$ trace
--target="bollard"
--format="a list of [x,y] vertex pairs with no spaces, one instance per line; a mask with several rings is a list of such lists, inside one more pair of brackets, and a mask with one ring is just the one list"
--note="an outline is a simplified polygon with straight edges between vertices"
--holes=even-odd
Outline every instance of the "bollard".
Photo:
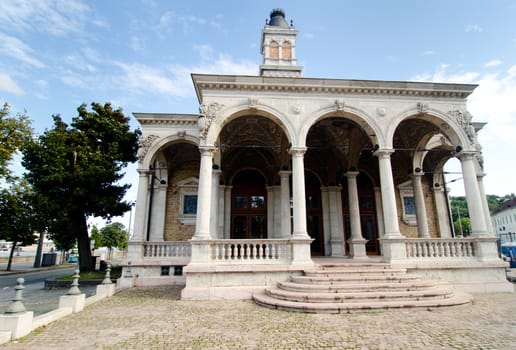
[[112,284],[112,282],[110,276],[111,268],[111,264],[107,264],[105,276],[104,280],[100,283],[103,284]]
[[82,293],[78,287],[79,285],[78,281],[80,276],[79,273],[80,272],[79,269],[76,269],[72,278],[73,279],[72,284],[70,289],[67,293],[67,295],[77,295]]
[[12,301],[11,305],[7,308],[5,312],[6,314],[10,314],[21,313],[26,311],[26,309],[23,303],[22,302],[23,299],[22,294],[24,288],[24,278],[18,278],[17,281],[17,285],[15,288],[15,296],[12,300]]

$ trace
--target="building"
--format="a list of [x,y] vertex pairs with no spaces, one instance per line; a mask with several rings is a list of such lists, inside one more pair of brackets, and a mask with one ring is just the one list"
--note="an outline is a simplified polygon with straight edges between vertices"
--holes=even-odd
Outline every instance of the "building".
[[[410,82],[304,78],[296,59],[297,29],[286,21],[283,10],[273,10],[261,34],[262,65],[257,76],[191,74],[199,102],[199,114],[169,114],[133,113],[143,128],[138,164],[139,180],[133,236],[129,244],[125,275],[130,268],[131,285],[186,283],[182,296],[186,299],[250,298],[253,292],[311,268],[326,257],[348,261],[385,262],[450,282],[460,289],[471,291],[507,291],[512,289],[505,279],[504,268],[506,264],[499,259],[482,182],[482,153],[475,134],[485,124],[473,122],[465,101],[477,85]],[[442,167],[450,157],[460,158],[472,228],[471,238],[452,238]]]
[[504,202],[497,207],[493,212],[491,219],[494,231],[499,238],[501,244],[508,242],[516,242],[516,198],[512,198]]

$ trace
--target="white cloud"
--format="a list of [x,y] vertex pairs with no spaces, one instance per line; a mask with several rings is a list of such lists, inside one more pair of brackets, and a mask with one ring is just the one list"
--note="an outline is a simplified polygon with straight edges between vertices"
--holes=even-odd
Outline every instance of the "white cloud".
[[424,52],[423,55],[426,56],[434,55],[435,53],[436,52],[432,50],[428,50]]
[[38,68],[43,68],[44,64],[40,61],[33,57],[33,50],[28,46],[20,40],[14,37],[1,33],[0,34],[0,54],[13,58]]
[[0,71],[0,91],[2,91],[10,93],[17,95],[22,95],[25,93],[24,92],[8,74],[2,73]]
[[204,18],[192,15],[177,14],[176,12],[172,11],[166,11],[161,15],[157,29],[160,30],[165,30],[167,31],[172,30],[174,25],[180,25],[184,33],[188,33],[192,31],[195,27],[200,26],[204,26],[208,25],[214,28],[221,29],[220,19],[223,18],[219,15],[213,17],[208,20]]
[[76,0],[52,0],[44,1],[22,0],[11,0],[9,1],[0,1],[0,22],[5,27],[21,32],[29,31],[44,32],[57,36],[64,36],[70,33],[76,33],[83,32],[88,24],[104,28],[109,25],[105,20],[97,15],[93,14],[87,4]]
[[516,64],[505,71],[493,72],[451,72],[450,65],[442,65],[433,73],[423,73],[414,78],[425,78],[419,80],[440,82],[473,83],[479,85],[468,99],[468,109],[473,116],[473,122],[487,122],[486,126],[480,131],[478,136],[485,159],[485,170],[488,175],[484,180],[487,193],[502,195],[516,191],[513,179],[516,168],[513,162],[509,162],[511,151],[515,146],[514,135],[516,135],[516,86]]
[[212,59],[213,57],[213,51],[214,51],[212,46],[208,45],[204,44],[206,45],[194,45],[194,49],[199,52],[200,56],[202,61],[207,61]]
[[130,39],[130,43],[129,44],[132,50],[136,52],[142,52],[145,50],[146,46],[146,44],[145,39],[136,36],[132,36]]
[[494,59],[484,64],[484,67],[494,67],[499,65],[503,62],[502,61],[498,59]]
[[476,24],[470,24],[465,27],[465,31],[468,32],[483,32],[483,28]]

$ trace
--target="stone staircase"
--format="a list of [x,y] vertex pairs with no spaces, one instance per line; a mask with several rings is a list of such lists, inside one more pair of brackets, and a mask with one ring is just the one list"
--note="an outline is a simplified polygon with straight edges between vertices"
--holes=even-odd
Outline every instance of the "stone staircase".
[[425,279],[415,274],[407,274],[406,269],[394,268],[385,263],[341,263],[335,264],[318,265],[314,270],[305,270],[302,276],[291,276],[290,280],[278,283],[277,287],[268,288],[263,292],[255,293],[253,297],[255,302],[260,305],[272,308],[291,311],[317,313],[346,313],[354,311],[381,310],[400,308],[412,308],[416,307],[429,308],[458,305],[472,302],[472,297],[467,294],[455,291],[453,287],[449,285]]

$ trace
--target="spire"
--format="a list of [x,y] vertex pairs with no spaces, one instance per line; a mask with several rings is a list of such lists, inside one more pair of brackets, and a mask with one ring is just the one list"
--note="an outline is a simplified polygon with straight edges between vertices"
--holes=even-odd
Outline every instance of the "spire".
[[262,31],[261,50],[263,57],[263,63],[260,67],[260,76],[291,77],[300,77],[303,67],[297,66],[296,53],[296,47],[297,33],[291,20],[290,26],[285,18],[285,12],[281,9],[273,9],[270,14],[270,18],[266,23]]

